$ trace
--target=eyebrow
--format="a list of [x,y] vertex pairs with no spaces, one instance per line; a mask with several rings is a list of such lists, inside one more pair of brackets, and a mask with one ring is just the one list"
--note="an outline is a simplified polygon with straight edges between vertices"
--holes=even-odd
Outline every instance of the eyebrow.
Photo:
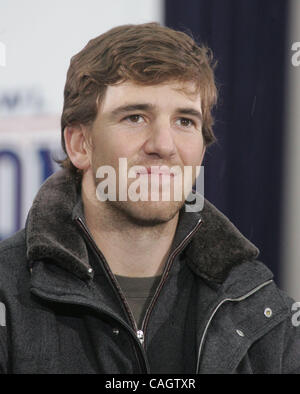
[[[142,104],[132,104],[121,106],[116,108],[111,112],[112,116],[117,116],[128,113],[128,112],[139,111],[150,111],[154,112],[156,107],[154,105],[145,103],[146,104],[140,103]],[[175,112],[179,114],[188,115],[192,116],[196,118],[202,123],[203,118],[201,112],[193,108],[187,107],[184,107],[180,108],[176,108]]]
[[117,116],[122,114],[134,111],[149,111],[149,110],[153,111],[155,107],[151,104],[128,104],[130,105],[126,105],[115,108],[111,113],[113,116]]
[[203,117],[201,112],[192,108],[179,108],[175,111],[177,112],[184,115],[189,115],[198,118],[198,119],[202,124]]

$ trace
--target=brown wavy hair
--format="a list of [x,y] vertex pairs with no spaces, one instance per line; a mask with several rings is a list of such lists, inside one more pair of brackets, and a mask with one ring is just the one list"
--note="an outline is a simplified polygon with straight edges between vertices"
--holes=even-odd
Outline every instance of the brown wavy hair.
[[200,93],[203,118],[202,131],[206,147],[216,140],[212,129],[213,119],[211,112],[217,100],[217,89],[215,83],[213,58],[210,49],[203,45],[198,45],[190,35],[161,25],[157,23],[146,23],[135,25],[125,25],[113,28],[105,33],[89,41],[87,45],[77,54],[71,58],[64,91],[64,104],[61,119],[61,137],[62,147],[67,156],[64,160],[57,160],[61,166],[68,169],[73,173],[82,174],[73,164],[67,155],[64,138],[64,127],[79,124],[90,125],[96,117],[99,105],[104,97],[108,85],[113,85],[127,80],[144,85],[155,85],[169,80],[188,81],[193,81]]

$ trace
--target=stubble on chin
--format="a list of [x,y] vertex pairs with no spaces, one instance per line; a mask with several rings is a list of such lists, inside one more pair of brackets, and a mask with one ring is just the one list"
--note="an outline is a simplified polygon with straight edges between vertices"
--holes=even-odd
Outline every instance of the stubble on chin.
[[[182,195],[182,200],[178,201],[161,201],[161,186],[159,189],[159,201],[152,201],[149,193],[146,201],[131,201],[129,197],[127,201],[120,201],[119,196],[120,192],[118,182],[116,182],[116,200],[97,201],[99,208],[99,217],[105,218],[106,224],[110,223],[111,227],[124,227],[132,225],[136,227],[158,227],[167,223],[176,217],[185,203],[184,195]],[[95,192],[95,196],[97,187],[102,180],[96,177],[96,166],[93,166],[94,170],[94,177],[93,177]],[[151,185],[149,181],[148,186],[148,190],[151,191]],[[128,186],[132,183],[129,179]],[[118,181],[118,171],[116,178]]]
[[144,202],[140,201],[136,202],[124,201],[105,201],[106,209],[109,210],[112,216],[112,220],[116,222],[121,226],[125,224],[129,224],[140,227],[154,227],[163,225],[174,219],[184,204],[184,202],[164,202],[160,201],[156,202],[146,201]]

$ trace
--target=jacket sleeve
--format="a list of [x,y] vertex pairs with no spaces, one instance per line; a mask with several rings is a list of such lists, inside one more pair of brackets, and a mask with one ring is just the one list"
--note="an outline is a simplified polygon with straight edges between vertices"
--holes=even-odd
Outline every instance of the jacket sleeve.
[[4,303],[0,301],[0,374],[7,373],[8,350],[7,341],[7,336],[6,315],[6,308]]
[[6,326],[0,326],[0,374],[6,374],[7,372],[8,355],[7,346],[7,335]]

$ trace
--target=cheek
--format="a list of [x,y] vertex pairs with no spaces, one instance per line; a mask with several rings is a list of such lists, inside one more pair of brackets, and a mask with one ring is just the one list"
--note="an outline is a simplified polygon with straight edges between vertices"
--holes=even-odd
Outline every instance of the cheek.
[[133,141],[123,136],[119,136],[118,133],[114,133],[114,138],[106,134],[101,136],[97,136],[94,140],[93,159],[94,164],[101,165],[111,165],[115,167],[118,166],[118,162],[119,158],[126,158],[130,159],[133,155],[134,157],[135,150]]
[[184,165],[188,166],[192,166],[201,165],[202,158],[204,149],[203,137],[201,136],[193,136],[190,138],[186,139],[180,143],[179,148],[181,159]]

